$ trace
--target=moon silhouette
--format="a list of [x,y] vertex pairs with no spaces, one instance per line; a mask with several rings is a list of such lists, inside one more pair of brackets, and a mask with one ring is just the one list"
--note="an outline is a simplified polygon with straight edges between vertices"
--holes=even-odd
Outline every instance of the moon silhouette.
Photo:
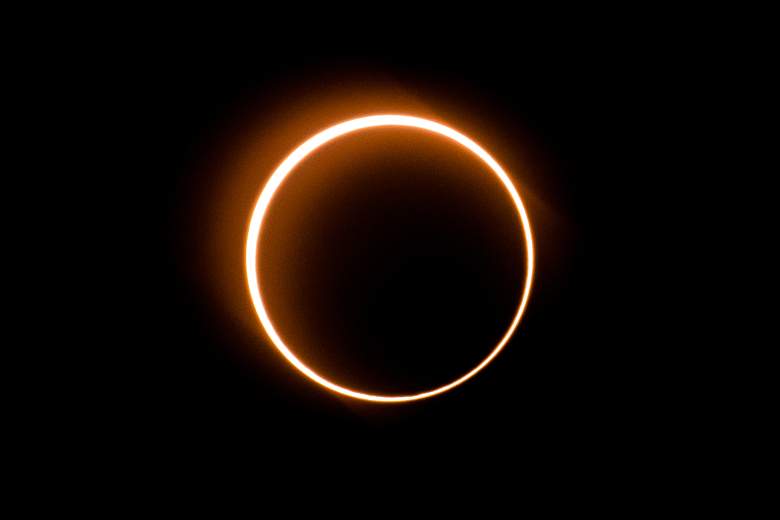
[[[529,299],[534,273],[534,248],[530,222],[521,198],[506,172],[492,156],[474,141],[446,125],[425,119],[406,115],[375,115],[348,120],[330,127],[309,138],[288,155],[271,176],[263,188],[253,209],[246,241],[246,271],[249,292],[257,315],[263,328],[277,350],[300,372],[308,378],[331,391],[341,395],[361,400],[382,403],[396,403],[420,400],[444,393],[467,381],[481,371],[500,353],[514,333],[526,309]],[[517,210],[519,225],[526,244],[526,274],[521,299],[512,321],[501,339],[488,356],[468,372],[448,384],[423,392],[407,395],[390,395],[372,394],[351,389],[324,378],[304,364],[281,339],[269,317],[263,299],[257,273],[258,244],[265,214],[274,195],[281,184],[302,160],[323,145],[342,136],[365,129],[376,127],[408,127],[425,130],[447,137],[479,157],[497,176],[511,197]]]

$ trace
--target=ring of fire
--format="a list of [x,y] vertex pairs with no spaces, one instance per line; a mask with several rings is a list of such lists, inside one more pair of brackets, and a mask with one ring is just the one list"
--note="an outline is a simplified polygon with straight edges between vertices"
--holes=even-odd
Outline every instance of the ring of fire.
[[[262,326],[276,348],[296,369],[315,382],[338,394],[362,400],[385,403],[415,401],[443,393],[463,383],[478,373],[496,357],[514,333],[527,306],[534,272],[534,249],[530,223],[520,196],[503,168],[481,147],[471,139],[445,125],[421,118],[403,115],[376,115],[349,120],[330,127],[313,136],[300,145],[279,165],[265,185],[255,205],[251,218],[246,245],[246,269],[249,291],[255,310]],[[277,333],[268,315],[261,294],[257,272],[257,259],[259,239],[264,217],[274,194],[284,180],[304,158],[329,141],[359,130],[385,126],[409,127],[426,130],[449,138],[478,156],[498,177],[510,195],[516,207],[526,245],[527,269],[521,300],[510,326],[494,349],[475,367],[459,378],[447,384],[428,391],[409,395],[379,395],[356,391],[329,381],[312,370],[293,354]]]

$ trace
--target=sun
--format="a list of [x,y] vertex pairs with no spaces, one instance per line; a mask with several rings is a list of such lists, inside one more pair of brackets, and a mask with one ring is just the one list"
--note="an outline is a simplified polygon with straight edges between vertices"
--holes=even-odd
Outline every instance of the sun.
[[[301,373],[318,384],[341,395],[362,400],[383,403],[394,403],[420,400],[444,393],[460,385],[474,376],[487,366],[501,351],[514,333],[528,305],[534,272],[534,248],[530,222],[521,198],[506,172],[490,154],[470,138],[443,124],[425,119],[406,115],[374,115],[349,120],[330,127],[311,137],[300,145],[279,165],[263,188],[252,212],[246,243],[246,270],[249,292],[257,315],[263,328],[277,350]],[[340,385],[321,376],[304,364],[280,338],[269,317],[264,304],[257,274],[258,244],[265,214],[274,195],[281,184],[302,160],[323,145],[335,139],[357,131],[377,127],[407,127],[425,130],[447,137],[479,157],[499,179],[511,197],[517,210],[519,227],[526,244],[526,275],[521,299],[513,319],[502,338],[486,358],[468,372],[452,382],[424,392],[407,395],[384,395],[361,392]]]

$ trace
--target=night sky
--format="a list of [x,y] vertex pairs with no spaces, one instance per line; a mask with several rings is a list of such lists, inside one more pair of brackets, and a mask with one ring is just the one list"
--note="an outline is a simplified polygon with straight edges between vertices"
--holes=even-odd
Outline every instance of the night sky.
[[[92,98],[97,113],[90,131],[99,136],[99,211],[91,212],[93,239],[106,246],[90,266],[91,276],[106,281],[105,295],[91,302],[91,322],[101,344],[85,366],[95,380],[82,390],[94,407],[87,420],[101,424],[98,442],[150,460],[169,456],[185,464],[255,453],[282,466],[311,457],[374,466],[412,463],[418,475],[435,474],[437,465],[418,462],[432,455],[446,461],[468,460],[507,468],[536,467],[541,477],[568,463],[583,474],[606,458],[616,461],[625,453],[663,451],[657,442],[664,430],[654,419],[671,395],[657,369],[675,365],[673,347],[653,341],[661,310],[648,322],[649,303],[662,297],[652,269],[656,236],[638,210],[649,199],[648,185],[672,178],[658,173],[656,156],[665,150],[670,73],[659,62],[659,46],[621,34],[560,31],[521,39],[508,32],[477,39],[472,31],[446,41],[434,37],[355,46],[349,40],[321,46],[317,38],[282,43],[271,34],[226,45],[164,37],[118,44],[90,63],[95,80],[81,95]],[[243,247],[252,205],[275,166],[304,139],[338,121],[376,113],[406,113],[441,121],[476,139],[507,169],[527,206],[536,242],[536,274],[528,310],[502,354],[476,377],[446,394],[415,403],[383,406],[339,397],[303,377],[278,354],[260,329],[245,285]],[[495,180],[461,150],[430,135],[393,130],[345,140],[284,185],[270,215],[265,278],[281,331],[317,369],[357,387],[390,392],[424,389],[447,382],[484,357],[511,319],[525,267],[510,202]],[[108,270],[102,261],[113,258],[120,264]]]

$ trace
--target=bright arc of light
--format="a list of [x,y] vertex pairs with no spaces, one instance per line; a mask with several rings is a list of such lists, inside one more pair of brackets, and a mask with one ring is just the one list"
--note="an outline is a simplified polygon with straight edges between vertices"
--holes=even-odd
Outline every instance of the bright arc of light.
[[[332,126],[311,137],[299,146],[279,165],[265,185],[253,210],[246,242],[246,271],[250,295],[261,324],[276,348],[293,366],[310,379],[336,393],[361,400],[389,403],[420,400],[443,393],[467,381],[489,364],[504,347],[515,331],[527,306],[534,273],[534,249],[530,223],[523,203],[508,175],[492,156],[474,141],[453,129],[439,123],[416,117],[404,115],[374,115],[354,119]],[[359,130],[385,126],[394,126],[418,128],[442,135],[458,143],[472,152],[491,168],[509,193],[516,207],[527,247],[527,271],[521,300],[511,324],[493,351],[475,367],[459,378],[447,384],[425,392],[408,395],[380,395],[361,392],[344,387],[330,381],[316,373],[295,356],[278,335],[269,317],[262,299],[257,273],[257,258],[259,237],[264,217],[274,194],[284,180],[301,161],[318,148],[331,140]]]

